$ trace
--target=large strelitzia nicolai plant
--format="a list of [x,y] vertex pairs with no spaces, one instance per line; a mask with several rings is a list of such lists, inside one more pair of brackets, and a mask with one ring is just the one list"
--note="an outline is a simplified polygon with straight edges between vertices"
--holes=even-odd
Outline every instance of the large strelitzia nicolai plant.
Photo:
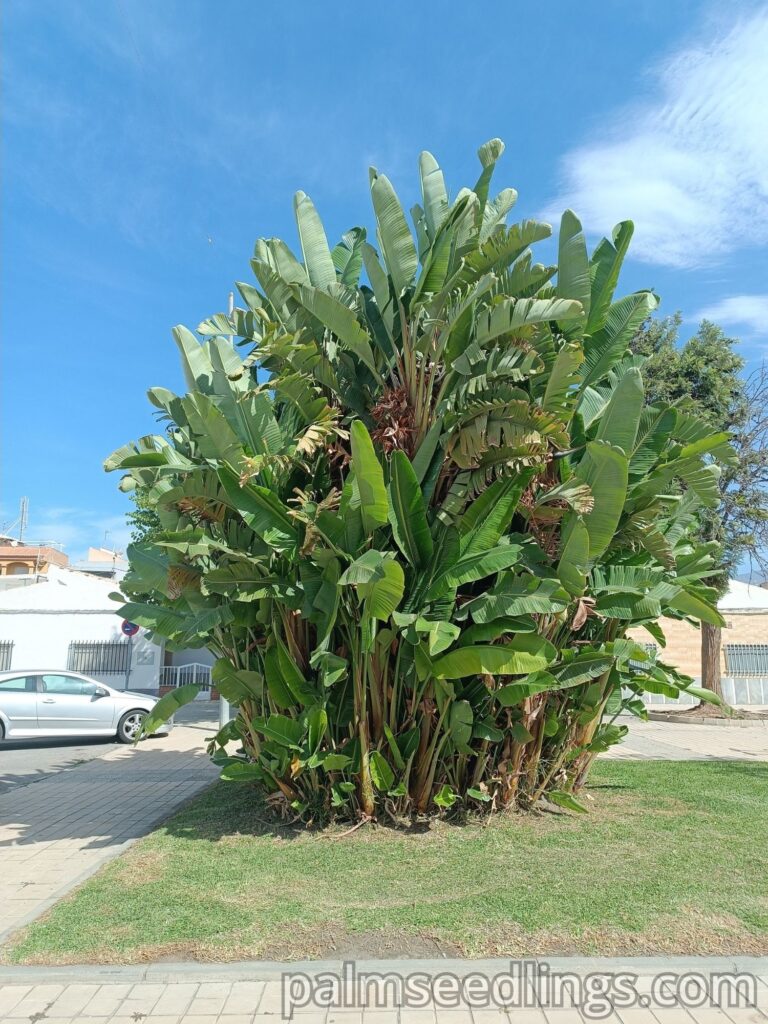
[[[239,712],[210,745],[226,779],[258,782],[277,801],[308,819],[428,812],[453,806],[530,807],[543,798],[575,810],[591,759],[625,734],[619,712],[643,714],[642,691],[674,695],[691,683],[626,635],[641,624],[663,648],[660,615],[719,623],[713,592],[700,583],[712,567],[711,549],[696,540],[697,508],[717,503],[718,460],[733,458],[726,439],[677,406],[645,407],[640,358],[629,355],[629,339],[658,302],[648,290],[613,299],[633,225],[624,222],[589,255],[577,216],[566,210],[560,225],[557,267],[533,262],[530,246],[551,234],[549,225],[530,220],[506,226],[516,192],[490,193],[491,176],[504,145],[495,139],[481,147],[479,181],[450,201],[438,163],[426,152],[420,158],[422,202],[413,208],[414,237],[389,179],[371,170],[376,239],[353,227],[332,250],[311,199],[299,192],[294,200],[301,260],[280,239],[260,239],[251,264],[257,284],[238,284],[245,306],[201,323],[197,334],[175,328],[189,393],[148,392],[167,429],[116,451],[105,463],[158,512],[163,530],[153,543],[133,546],[124,591],[153,597],[125,604],[118,613],[144,625],[176,647],[206,644],[217,656],[214,683]],[[195,694],[185,688],[162,701],[153,722]]]

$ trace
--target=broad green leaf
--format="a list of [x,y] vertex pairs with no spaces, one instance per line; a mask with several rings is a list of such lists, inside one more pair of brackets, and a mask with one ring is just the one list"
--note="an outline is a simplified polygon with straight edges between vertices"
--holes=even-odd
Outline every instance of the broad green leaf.
[[336,270],[342,284],[352,287],[357,286],[363,262],[362,246],[366,236],[365,228],[353,228],[342,236],[341,241],[332,249],[331,256]]
[[436,233],[449,210],[448,196],[443,174],[437,162],[430,152],[425,151],[420,154],[419,164],[424,214],[428,233],[431,240],[435,238]]
[[240,485],[238,477],[230,467],[222,466],[217,472],[231,505],[241,513],[248,524],[269,546],[281,551],[288,551],[295,548],[297,541],[296,526],[276,494],[268,488],[253,484]]
[[263,781],[265,774],[263,769],[257,764],[245,761],[231,759],[223,768],[220,774],[221,781],[238,782],[258,782]]
[[408,561],[417,569],[426,569],[433,554],[433,543],[422,494],[410,460],[403,451],[395,451],[392,456],[390,466],[389,500],[389,518],[395,540]]
[[217,659],[212,669],[212,681],[223,698],[230,704],[237,705],[248,699],[261,700],[265,683],[257,672],[236,670],[228,659]]
[[435,656],[443,652],[455,642],[462,633],[461,628],[456,624],[447,621],[431,620],[418,617],[414,624],[414,630],[418,633],[426,633],[430,656]]
[[457,562],[435,578],[426,595],[426,600],[435,600],[443,594],[456,589],[465,584],[482,579],[519,563],[521,559],[522,549],[519,545],[508,544],[495,547],[487,551],[480,551],[463,555]]
[[725,626],[725,621],[716,608],[690,593],[682,590],[668,601],[669,606],[679,612],[698,620],[721,628]]
[[563,321],[578,318],[584,314],[580,303],[574,300],[557,298],[549,299],[521,299],[507,298],[500,301],[478,317],[476,329],[476,339],[479,345],[484,346],[499,337],[514,332],[516,328],[531,324],[554,320]]
[[302,672],[282,639],[278,635],[275,639],[275,646],[277,654],[277,662],[281,678],[297,702],[306,705],[313,705],[318,699],[319,695],[311,683],[306,680]]
[[569,596],[556,579],[541,579],[526,574],[514,576],[510,573],[503,576],[501,580],[492,590],[468,603],[462,610],[469,612],[475,623],[486,623],[504,617],[513,617],[532,614],[551,614],[564,610],[569,601]]
[[461,632],[463,647],[472,644],[493,641],[510,634],[536,632],[536,624],[533,616],[521,616],[517,617],[502,617],[486,623],[476,623]]
[[586,584],[586,576],[589,564],[589,533],[581,518],[576,516],[573,521],[567,535],[558,565],[558,573],[560,580],[567,591],[574,597],[583,594]]
[[523,470],[514,477],[502,477],[496,480],[479,495],[468,507],[459,519],[457,524],[460,536],[460,548],[462,555],[476,554],[494,547],[508,528],[523,492],[534,475],[534,470]]
[[588,813],[588,809],[571,794],[565,791],[551,790],[544,795],[548,800],[563,808],[579,813]]
[[298,191],[294,198],[294,208],[299,236],[306,269],[311,284],[318,288],[325,290],[332,284],[336,283],[336,272],[323,226],[319,216],[310,198],[303,191]]
[[498,138],[493,138],[479,147],[477,154],[483,169],[479,178],[473,189],[479,200],[481,213],[483,211],[487,202],[489,188],[496,162],[504,152],[505,146],[502,140]]
[[298,702],[283,678],[279,660],[277,647],[273,645],[264,653],[265,678],[270,697],[278,708],[289,709],[296,707]]
[[556,649],[541,637],[530,635],[523,635],[504,645],[478,645],[456,649],[435,660],[432,667],[435,677],[453,679],[480,674],[503,675],[523,675],[544,668],[556,658]]
[[177,710],[194,700],[202,687],[195,684],[186,684],[174,689],[160,698],[145,718],[135,743],[142,737],[154,733],[174,715]]
[[472,735],[474,717],[471,705],[465,700],[458,700],[451,704],[448,727],[451,740],[458,750],[465,753],[471,753],[470,742]]
[[572,342],[568,344],[558,353],[550,370],[541,404],[542,408],[563,418],[568,417],[571,406],[575,404],[576,398],[575,390],[579,382],[579,371],[584,359],[583,350],[580,344]]
[[572,660],[554,666],[550,666],[549,670],[560,689],[580,685],[603,675],[612,667],[614,659],[611,655],[587,653],[577,654]]
[[443,809],[448,809],[454,805],[459,796],[445,783],[434,796],[433,800],[436,805]]
[[[312,754],[319,748],[328,727],[328,716],[326,710],[321,706],[315,706],[307,711],[305,717],[307,732],[307,747]],[[325,759],[323,763],[325,766]]]
[[[626,496],[628,479],[628,458],[622,451],[604,442],[595,441],[588,444],[586,452],[576,469],[575,474],[590,487],[594,500],[594,507],[589,513],[583,514],[582,519],[589,535],[589,554],[592,561],[600,557],[612,541],[622,513]],[[571,513],[565,528],[566,541],[576,519],[575,513]]]
[[322,765],[326,772],[342,770],[352,763],[349,756],[339,753],[330,753],[325,755],[322,761]]
[[590,262],[591,288],[591,302],[585,333],[592,335],[604,326],[617,283],[621,266],[635,227],[631,221],[623,221],[615,226],[612,236],[612,242],[605,238],[597,245]]
[[382,565],[382,576],[360,587],[361,593],[365,594],[366,609],[368,614],[379,620],[387,620],[399,605],[404,593],[404,574],[401,566],[395,560],[387,560]]
[[558,275],[556,293],[559,298],[579,300],[585,316],[589,313],[591,293],[590,268],[585,239],[580,221],[571,210],[567,210],[562,214],[559,238]]
[[360,498],[360,507],[364,529],[368,536],[388,522],[389,505],[382,467],[377,457],[369,434],[364,424],[358,419],[352,423],[350,432],[352,455],[352,464]]
[[379,376],[368,334],[355,315],[354,311],[333,296],[309,285],[295,285],[294,290],[302,305],[326,327],[338,339],[342,346],[354,353],[373,373],[378,378]]
[[172,332],[174,339],[180,352],[184,377],[188,389],[192,391],[199,386],[204,388],[210,381],[212,374],[212,367],[205,349],[191,332],[182,325],[177,325]]
[[684,688],[684,692],[696,697],[703,702],[719,706],[725,706],[724,701],[714,692],[705,688],[694,686],[689,686]]
[[386,792],[391,789],[395,778],[393,770],[382,753],[376,749],[369,754],[369,761],[371,778],[375,787],[380,791]]
[[383,577],[383,567],[386,559],[384,553],[375,549],[369,549],[351,563],[339,579],[339,584],[343,586],[367,584]]
[[389,179],[372,171],[371,194],[377,222],[380,242],[387,268],[395,288],[395,295],[399,298],[412,282],[418,266],[417,252],[400,203]]
[[[133,543],[128,545],[127,554],[130,565],[130,570],[123,580],[122,588],[125,593],[146,594],[151,591],[157,591],[166,596],[168,595],[169,573],[170,568],[168,555],[160,548],[152,544],[145,543],[141,544]],[[196,577],[196,572],[192,571]]]
[[585,358],[582,371],[582,387],[598,384],[624,356],[635,333],[656,308],[659,300],[652,292],[645,291],[629,295],[610,306],[604,326],[584,341]]
[[600,419],[596,440],[605,442],[619,448],[628,456],[633,453],[644,400],[644,389],[640,371],[633,368],[623,375],[613,391],[610,399]]
[[494,692],[494,696],[500,705],[504,707],[514,706],[526,699],[539,693],[555,690],[559,688],[555,678],[547,671],[536,671],[525,679],[502,686]]
[[278,714],[274,714],[265,720],[258,720],[257,727],[266,737],[282,746],[297,750],[301,749],[300,745],[305,731],[305,725],[299,720]]

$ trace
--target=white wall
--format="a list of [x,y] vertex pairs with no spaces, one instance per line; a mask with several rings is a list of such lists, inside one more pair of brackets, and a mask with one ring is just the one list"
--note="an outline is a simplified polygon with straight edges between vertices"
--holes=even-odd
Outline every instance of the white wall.
[[[111,611],[77,612],[59,612],[11,611],[0,608],[0,640],[12,640],[14,644],[11,666],[12,670],[66,669],[69,644],[73,641],[121,641],[126,639],[120,629],[120,619]],[[146,639],[146,630],[142,629],[133,639],[131,669],[128,681],[128,689],[157,690],[159,683],[159,670],[162,663],[162,648]],[[125,674],[102,674],[94,677],[117,689],[126,688]]]

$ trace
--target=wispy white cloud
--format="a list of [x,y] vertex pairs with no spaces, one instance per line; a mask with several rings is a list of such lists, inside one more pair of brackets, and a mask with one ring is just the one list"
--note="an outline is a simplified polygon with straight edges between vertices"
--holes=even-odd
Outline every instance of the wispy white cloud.
[[91,510],[72,507],[51,507],[40,509],[39,514],[31,517],[26,534],[28,540],[36,543],[49,542],[61,546],[72,562],[85,558],[88,547],[107,547],[113,550],[124,551],[130,540],[130,530],[123,515],[102,516]]
[[630,218],[637,224],[632,254],[649,262],[688,269],[715,263],[730,251],[768,241],[768,7],[761,5],[734,21],[729,7],[727,25],[712,22],[697,40],[672,55],[651,72],[656,82],[655,95],[617,114],[606,133],[564,156],[561,194],[547,213],[556,216],[564,206],[572,206],[582,217],[588,229],[607,231],[619,220]]
[[753,294],[729,296],[696,312],[690,319],[699,321],[705,319],[721,324],[745,328],[751,335],[762,335],[768,338],[768,294]]

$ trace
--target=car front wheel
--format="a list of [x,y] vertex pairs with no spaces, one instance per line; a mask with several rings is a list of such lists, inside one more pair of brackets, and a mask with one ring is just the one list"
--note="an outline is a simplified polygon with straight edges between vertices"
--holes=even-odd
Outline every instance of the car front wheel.
[[117,731],[117,737],[118,741],[126,744],[133,743],[139,735],[142,725],[146,716],[146,712],[141,710],[133,710],[125,714],[120,720]]

